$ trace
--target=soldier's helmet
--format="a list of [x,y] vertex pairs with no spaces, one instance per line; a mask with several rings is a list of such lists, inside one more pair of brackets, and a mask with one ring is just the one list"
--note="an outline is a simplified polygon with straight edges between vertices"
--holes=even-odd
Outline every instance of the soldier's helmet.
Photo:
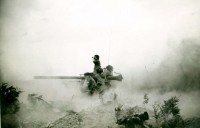
[[106,69],[110,71],[113,71],[113,67],[111,65],[107,65],[109,66],[106,66]]
[[96,60],[99,60],[99,55],[94,55],[94,57],[92,57]]

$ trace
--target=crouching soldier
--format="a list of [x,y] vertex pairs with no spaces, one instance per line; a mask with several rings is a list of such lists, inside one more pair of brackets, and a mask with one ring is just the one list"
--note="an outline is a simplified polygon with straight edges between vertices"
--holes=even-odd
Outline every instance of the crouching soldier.
[[103,89],[105,86],[105,81],[102,77],[102,75],[103,69],[99,67],[99,68],[96,69],[96,73],[87,73],[83,74],[86,76],[87,85],[88,85],[87,87],[89,91],[90,96],[91,95],[95,92],[99,92],[100,93]]
[[103,79],[104,77],[105,83],[107,86],[111,86],[110,83],[110,82],[107,78],[107,77],[112,76],[113,76],[113,67],[111,65],[108,65],[108,67],[107,65],[105,69],[104,67],[104,70],[102,74]]
[[102,76],[103,70],[103,69],[99,67],[96,71],[98,73],[94,74],[96,80],[97,86],[104,86],[105,85],[105,81]]

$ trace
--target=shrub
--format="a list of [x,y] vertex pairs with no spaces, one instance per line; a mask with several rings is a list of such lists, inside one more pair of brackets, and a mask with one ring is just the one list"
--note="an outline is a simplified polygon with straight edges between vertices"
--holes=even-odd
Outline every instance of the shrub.
[[184,120],[182,118],[180,114],[180,110],[178,106],[179,99],[175,96],[167,100],[164,100],[164,104],[160,105],[162,104],[157,104],[153,105],[155,119],[157,120],[157,127],[168,128],[184,128],[185,124],[184,125]]
[[18,111],[20,107],[19,108],[19,103],[18,99],[19,95],[21,92],[20,90],[12,86],[11,86],[7,83],[2,83],[0,87],[0,93],[1,107],[1,111],[2,109],[1,114],[2,116],[8,114],[14,114]]

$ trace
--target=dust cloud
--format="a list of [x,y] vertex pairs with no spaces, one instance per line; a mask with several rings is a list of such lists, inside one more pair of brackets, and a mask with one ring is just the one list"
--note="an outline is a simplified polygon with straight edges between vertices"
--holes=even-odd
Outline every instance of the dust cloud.
[[[20,96],[20,102],[28,104],[27,98],[28,94],[37,94],[42,95],[43,99],[49,103],[55,104],[56,108],[71,110],[79,112],[79,111],[101,105],[110,101],[115,92],[117,95],[117,104],[122,104],[125,106],[142,106],[144,93],[149,95],[149,104],[144,106],[152,109],[152,105],[156,102],[162,102],[172,96],[176,96],[180,98],[180,102],[181,114],[187,117],[196,116],[200,114],[200,104],[198,98],[200,95],[200,43],[199,35],[200,31],[200,18],[199,1],[193,0],[168,0],[162,1],[156,0],[152,0],[145,2],[137,0],[133,1],[127,0],[123,1],[96,1],[88,0],[84,2],[80,0],[73,1],[73,0],[66,1],[62,0],[57,1],[51,0],[48,1],[42,0],[29,1],[25,0],[14,0],[12,1],[0,0],[0,25],[1,29],[0,36],[0,54],[1,78],[3,82],[7,82],[19,88],[24,92]],[[103,102],[98,95],[89,96],[80,90],[83,81],[75,80],[35,80],[33,76],[42,75],[57,76],[55,75],[77,76],[86,72],[92,72],[93,67],[92,58],[94,54],[99,54],[102,68],[109,64],[114,65],[114,71],[121,73],[124,78],[122,82],[112,82],[113,87],[103,96]]]

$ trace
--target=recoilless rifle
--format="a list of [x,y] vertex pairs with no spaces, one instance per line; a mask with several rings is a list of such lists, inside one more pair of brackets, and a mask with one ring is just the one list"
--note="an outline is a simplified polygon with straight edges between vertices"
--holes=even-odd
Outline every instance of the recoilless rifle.
[[103,80],[105,84],[103,86],[101,85],[96,84],[98,83],[94,73],[90,73],[88,72],[86,73],[85,73],[81,76],[34,76],[34,79],[76,79],[85,80],[87,84],[87,85],[84,90],[89,90],[89,94],[93,94],[94,92],[98,92],[100,93],[104,91],[104,90],[109,88],[111,86],[110,81],[122,81],[123,78],[121,74],[120,74],[113,76],[114,75],[107,76],[101,79]]

